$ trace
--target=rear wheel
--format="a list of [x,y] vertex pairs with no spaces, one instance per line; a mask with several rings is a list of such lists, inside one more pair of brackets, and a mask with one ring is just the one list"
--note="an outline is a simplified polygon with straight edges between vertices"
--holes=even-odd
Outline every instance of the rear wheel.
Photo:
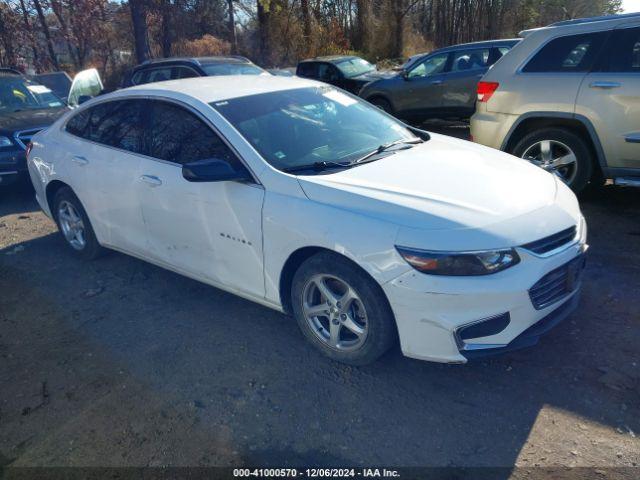
[[387,351],[396,339],[395,321],[380,286],[363,271],[346,259],[335,254],[324,252],[312,257],[303,263],[293,277],[292,300],[293,311],[299,326],[305,336],[313,345],[327,356],[339,362],[354,365],[363,365],[371,363]]
[[65,241],[75,255],[86,260],[91,260],[100,256],[105,251],[99,244],[87,215],[81,203],[71,189],[66,186],[57,191],[54,197],[52,208],[52,213],[60,231]]
[[557,128],[551,128],[534,131],[526,135],[518,142],[513,150],[513,154],[528,161],[537,166],[557,176],[576,192],[583,191],[593,175],[593,158],[588,145],[581,137],[568,130]]

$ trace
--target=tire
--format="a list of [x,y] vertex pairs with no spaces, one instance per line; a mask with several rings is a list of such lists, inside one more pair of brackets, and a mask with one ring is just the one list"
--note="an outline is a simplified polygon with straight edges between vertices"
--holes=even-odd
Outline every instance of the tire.
[[[84,260],[92,260],[97,258],[104,253],[104,249],[98,242],[86,212],[80,201],[69,187],[63,187],[58,190],[55,195],[52,204],[52,213],[61,234],[65,242],[74,255]],[[83,241],[81,243],[78,235],[72,236],[74,232],[77,232],[78,226],[81,230],[81,237]],[[74,227],[70,227],[70,223],[74,223]]]
[[564,152],[567,148],[575,155],[575,162],[556,171],[559,175],[575,193],[581,192],[588,184],[594,174],[594,159],[588,144],[582,137],[568,130],[560,128],[549,128],[534,131],[526,135],[517,143],[512,152],[516,156],[527,159],[536,158],[530,161],[535,164],[545,161],[539,147],[544,142],[548,142],[552,145],[550,158],[565,157]]
[[[331,359],[346,364],[359,366],[372,363],[382,355],[396,342],[397,332],[393,315],[380,286],[365,272],[344,257],[330,252],[322,252],[306,260],[298,269],[293,278],[291,305],[296,320],[305,337],[319,350]],[[343,299],[348,290],[356,295],[342,305],[334,301],[332,308],[322,293],[318,281],[327,287],[334,300]],[[316,316],[307,315],[309,307],[317,307],[322,311]],[[332,328],[336,329],[338,342],[333,341]],[[360,331],[359,335],[353,331]]]
[[390,102],[387,100],[381,97],[375,97],[368,101],[371,103],[371,104],[387,113],[392,115],[394,114],[393,107],[392,107]]

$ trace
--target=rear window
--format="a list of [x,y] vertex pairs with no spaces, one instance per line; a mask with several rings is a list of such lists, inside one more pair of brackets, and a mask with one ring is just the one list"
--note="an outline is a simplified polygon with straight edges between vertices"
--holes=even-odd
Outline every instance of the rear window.
[[529,62],[524,68],[523,72],[531,73],[548,72],[586,72],[591,69],[607,37],[608,32],[597,32],[585,34],[574,35],[557,38],[551,41],[542,48]]

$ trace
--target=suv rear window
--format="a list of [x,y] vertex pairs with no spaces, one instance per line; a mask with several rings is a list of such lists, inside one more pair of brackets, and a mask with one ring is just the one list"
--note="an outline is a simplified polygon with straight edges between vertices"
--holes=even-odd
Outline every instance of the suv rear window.
[[597,32],[593,33],[566,36],[554,39],[544,46],[529,62],[523,69],[523,72],[532,73],[547,72],[586,72],[590,70],[594,63],[608,35],[608,32]]

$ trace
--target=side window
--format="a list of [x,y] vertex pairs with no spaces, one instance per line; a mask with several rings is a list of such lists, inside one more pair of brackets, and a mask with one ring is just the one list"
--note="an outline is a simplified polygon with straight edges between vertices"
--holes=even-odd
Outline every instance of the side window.
[[197,77],[200,76],[191,68],[179,66],[177,67],[173,67],[172,72],[171,79],[181,79]]
[[87,128],[92,109],[86,109],[74,115],[67,123],[65,128],[67,132],[71,134],[85,139],[88,133]]
[[149,136],[149,153],[152,157],[176,163],[183,164],[195,161],[216,158],[225,160],[239,168],[240,162],[229,148],[215,132],[198,117],[182,107],[166,102],[154,101]]
[[149,76],[145,79],[145,83],[152,83],[157,82],[166,81],[171,79],[171,73],[172,67],[166,67],[164,68],[160,68],[154,69],[149,71]]
[[318,79],[329,82],[336,81],[340,79],[340,74],[337,68],[333,65],[325,63],[320,63],[322,64],[318,64]]
[[136,72],[132,75],[131,82],[134,85],[140,85],[145,83],[144,78],[145,74],[149,72],[144,70],[140,70]]
[[453,72],[465,71],[482,69],[488,67],[490,52],[490,48],[485,49],[479,49],[458,51],[454,55],[451,70]]
[[628,28],[614,31],[610,43],[611,58],[608,71],[618,73],[640,73],[640,28]]
[[136,153],[143,153],[143,134],[141,122],[140,100],[117,100],[103,103],[89,109],[89,118],[84,130],[83,138],[112,147]]
[[408,75],[409,78],[416,78],[425,77],[442,73],[445,71],[447,62],[449,55],[448,53],[441,53],[428,58],[411,70]]
[[313,62],[305,62],[300,64],[297,70],[297,75],[302,77],[311,78],[318,78],[318,64]]
[[586,72],[590,70],[594,63],[606,39],[608,32],[596,32],[586,34],[574,35],[557,38],[551,41],[540,50],[529,62],[524,68],[523,72],[531,73],[538,72]]

